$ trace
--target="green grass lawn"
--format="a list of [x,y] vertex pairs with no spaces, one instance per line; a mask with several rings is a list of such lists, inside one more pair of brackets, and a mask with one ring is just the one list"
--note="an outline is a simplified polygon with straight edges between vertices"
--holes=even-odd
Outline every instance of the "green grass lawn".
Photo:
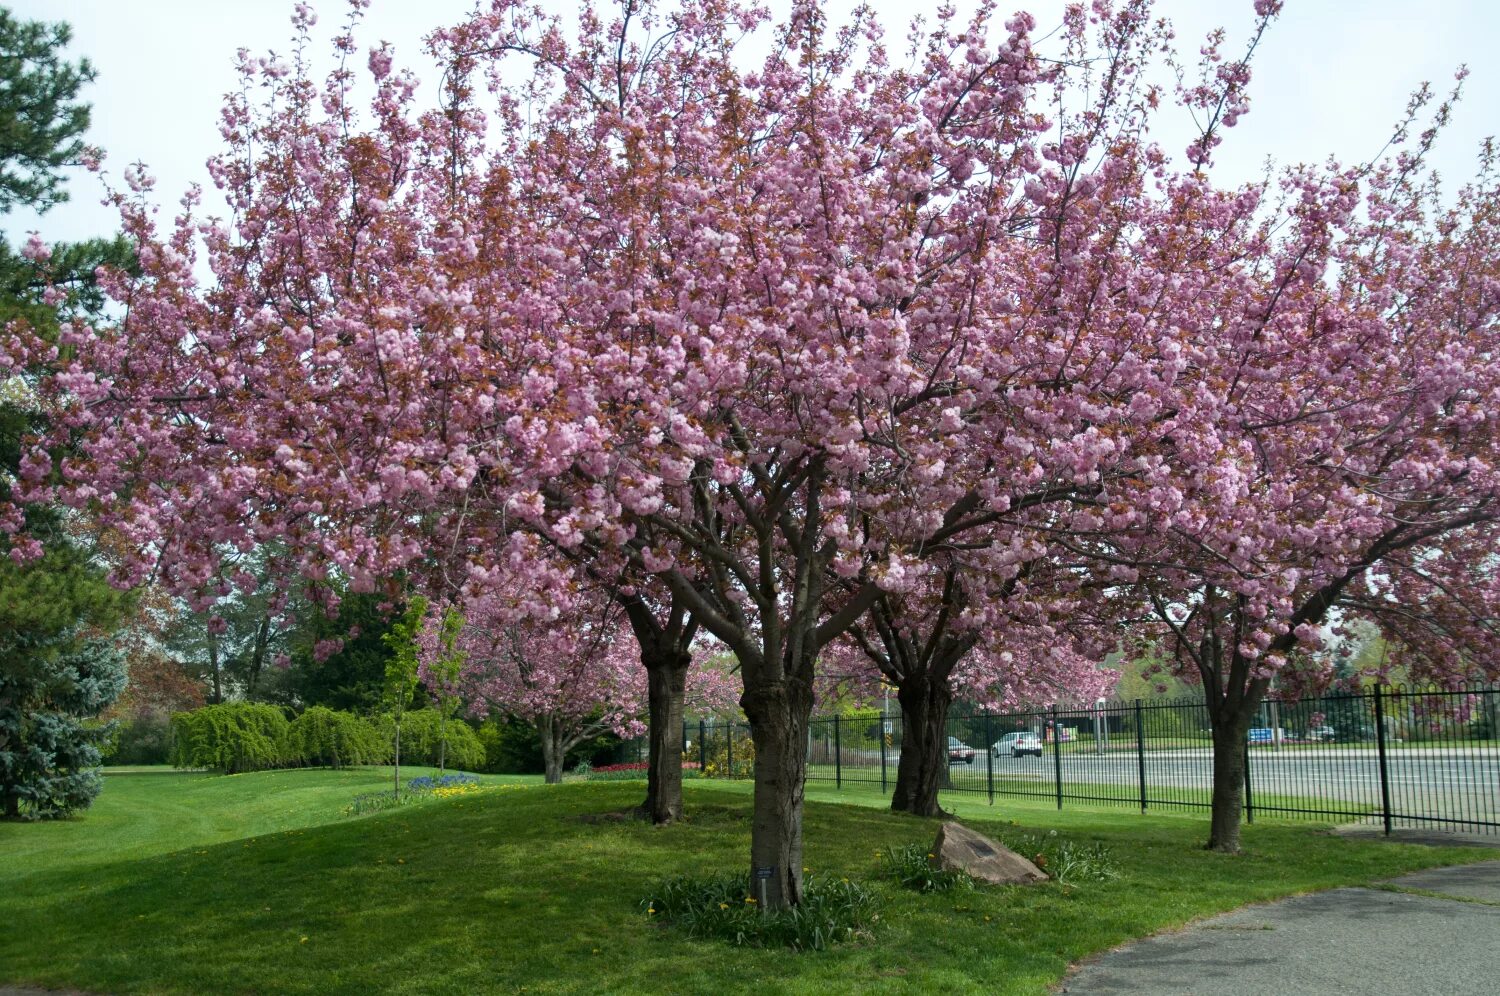
[[353,794],[382,787],[389,772],[366,769],[343,772],[309,770],[240,775],[140,774],[111,776],[97,805],[79,820],[0,827],[0,980],[113,992],[710,993],[944,992],[1042,993],[1081,957],[1200,916],[1293,893],[1370,881],[1420,867],[1493,858],[1494,852],[1351,841],[1322,834],[1309,824],[1261,823],[1246,829],[1247,854],[1233,859],[1200,850],[1206,820],[1083,809],[1058,811],[1041,802],[948,796],[944,802],[981,831],[1046,830],[1111,846],[1121,875],[1112,882],[1076,886],[1048,885],[924,896],[899,890],[877,878],[877,850],[931,839],[934,824],[885,812],[878,791],[809,786],[806,863],[814,870],[869,881],[887,904],[882,933],[870,942],[807,955],[694,941],[652,924],[636,903],[661,876],[740,867],[747,862],[749,784],[688,781],[689,821],[667,828],[587,818],[638,803],[643,782],[546,785],[519,779],[490,791],[356,819],[339,815]]
[[[1002,809],[1016,802],[1029,807],[1056,808],[1055,781],[1050,756],[1043,765],[1021,772],[997,771],[993,778],[997,806]],[[1323,814],[1336,813],[1351,819],[1375,811],[1376,806],[1346,800],[1256,792],[1253,801],[1256,818],[1269,817],[1279,809],[1280,815],[1297,814],[1297,818],[1333,819]],[[1122,813],[1139,812],[1139,789],[1137,783],[1116,781],[1088,782],[1076,776],[1064,779],[1064,808],[1109,806]],[[1206,820],[1213,793],[1209,787],[1151,785],[1148,791],[1148,811],[1196,814]],[[854,793],[847,800],[886,807],[897,776],[893,765],[887,771],[887,786],[882,788],[879,767],[843,767],[841,775],[842,791]],[[950,766],[950,778],[955,787],[942,793],[945,808],[954,800],[977,800],[988,809],[987,773],[982,764]],[[840,782],[833,765],[809,764],[809,784],[836,790]],[[880,801],[864,798],[872,792]]]

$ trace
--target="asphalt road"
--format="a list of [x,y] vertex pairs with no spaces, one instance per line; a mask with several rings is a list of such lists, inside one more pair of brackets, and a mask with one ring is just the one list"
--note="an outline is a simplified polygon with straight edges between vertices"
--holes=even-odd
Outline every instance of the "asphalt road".
[[1248,993],[1272,993],[1282,996],[1391,993],[1413,996],[1484,996],[1495,993],[1500,966],[1500,861],[1431,870],[1391,880],[1387,888],[1439,894],[1363,889],[1339,889],[1246,908],[1196,923],[1181,931],[1131,944],[1078,966],[1059,989],[1074,996],[1133,993],[1241,996]]
[[[1392,813],[1415,818],[1500,823],[1500,749],[1488,747],[1465,750],[1407,747],[1387,752]],[[1263,808],[1276,803],[1272,796],[1321,801],[1352,814],[1382,806],[1378,751],[1372,748],[1346,747],[1277,750],[1258,746],[1250,754],[1252,799],[1259,797]],[[1132,750],[1107,753],[1064,753],[1060,759],[1065,793],[1131,801],[1139,799],[1139,759]],[[1165,804],[1208,793],[1212,782],[1212,753],[1206,749],[1146,751],[1144,762],[1148,804]],[[993,760],[996,783],[1035,784],[1039,795],[1054,791],[1054,757],[1049,752],[1040,757],[1000,757]],[[983,791],[987,783],[986,758],[980,751],[972,764],[954,764],[949,768],[957,788]],[[878,779],[879,755],[867,759],[845,752],[845,778]],[[887,758],[888,776],[893,778],[898,757],[893,751]]]

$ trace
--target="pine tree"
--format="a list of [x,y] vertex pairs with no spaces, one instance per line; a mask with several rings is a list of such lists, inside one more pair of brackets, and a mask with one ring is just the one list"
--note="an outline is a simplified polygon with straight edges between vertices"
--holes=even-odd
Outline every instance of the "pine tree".
[[[25,535],[42,543],[39,559],[13,558],[10,538],[0,534],[0,818],[33,818],[63,815],[88,805],[99,789],[99,743],[105,731],[87,724],[120,695],[125,683],[125,661],[107,637],[126,615],[131,599],[107,585],[104,568],[80,519],[60,508],[32,505],[25,509]],[[86,59],[70,64],[59,55],[70,37],[66,25],[18,21],[0,8],[0,214],[21,203],[43,211],[65,198],[60,170],[88,153],[81,138],[89,122],[88,106],[77,101],[78,91],[95,76]],[[122,240],[94,240],[41,252],[16,253],[0,238],[0,329],[21,322],[48,335],[62,317],[98,311],[101,301],[93,277],[98,265],[130,265],[130,247]],[[25,374],[0,382],[0,499],[8,498],[18,471],[21,439],[43,426],[45,415],[33,401]]]

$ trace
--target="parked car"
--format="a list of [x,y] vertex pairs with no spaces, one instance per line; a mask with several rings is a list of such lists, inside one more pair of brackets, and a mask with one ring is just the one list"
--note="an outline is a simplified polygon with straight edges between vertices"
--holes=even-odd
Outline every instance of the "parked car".
[[948,739],[948,764],[960,763],[972,764],[976,754],[976,750],[951,735]]
[[1038,736],[1031,732],[1013,732],[1005,735],[993,744],[991,749],[994,757],[1008,756],[1015,757],[1029,755],[1041,757],[1043,752],[1042,744]]

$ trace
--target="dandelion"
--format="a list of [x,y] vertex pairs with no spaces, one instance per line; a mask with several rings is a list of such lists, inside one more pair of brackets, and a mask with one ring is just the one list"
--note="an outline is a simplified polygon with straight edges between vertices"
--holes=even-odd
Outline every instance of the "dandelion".
[[756,904],[756,899],[752,897],[746,897],[745,902],[748,904]]
[[305,935],[300,937],[300,943],[305,944],[308,942],[309,938]]
[[654,906],[648,908],[648,914],[654,914],[656,911],[654,907]]
[[718,907],[722,910],[726,910],[729,909],[729,905],[726,903],[720,903]]

